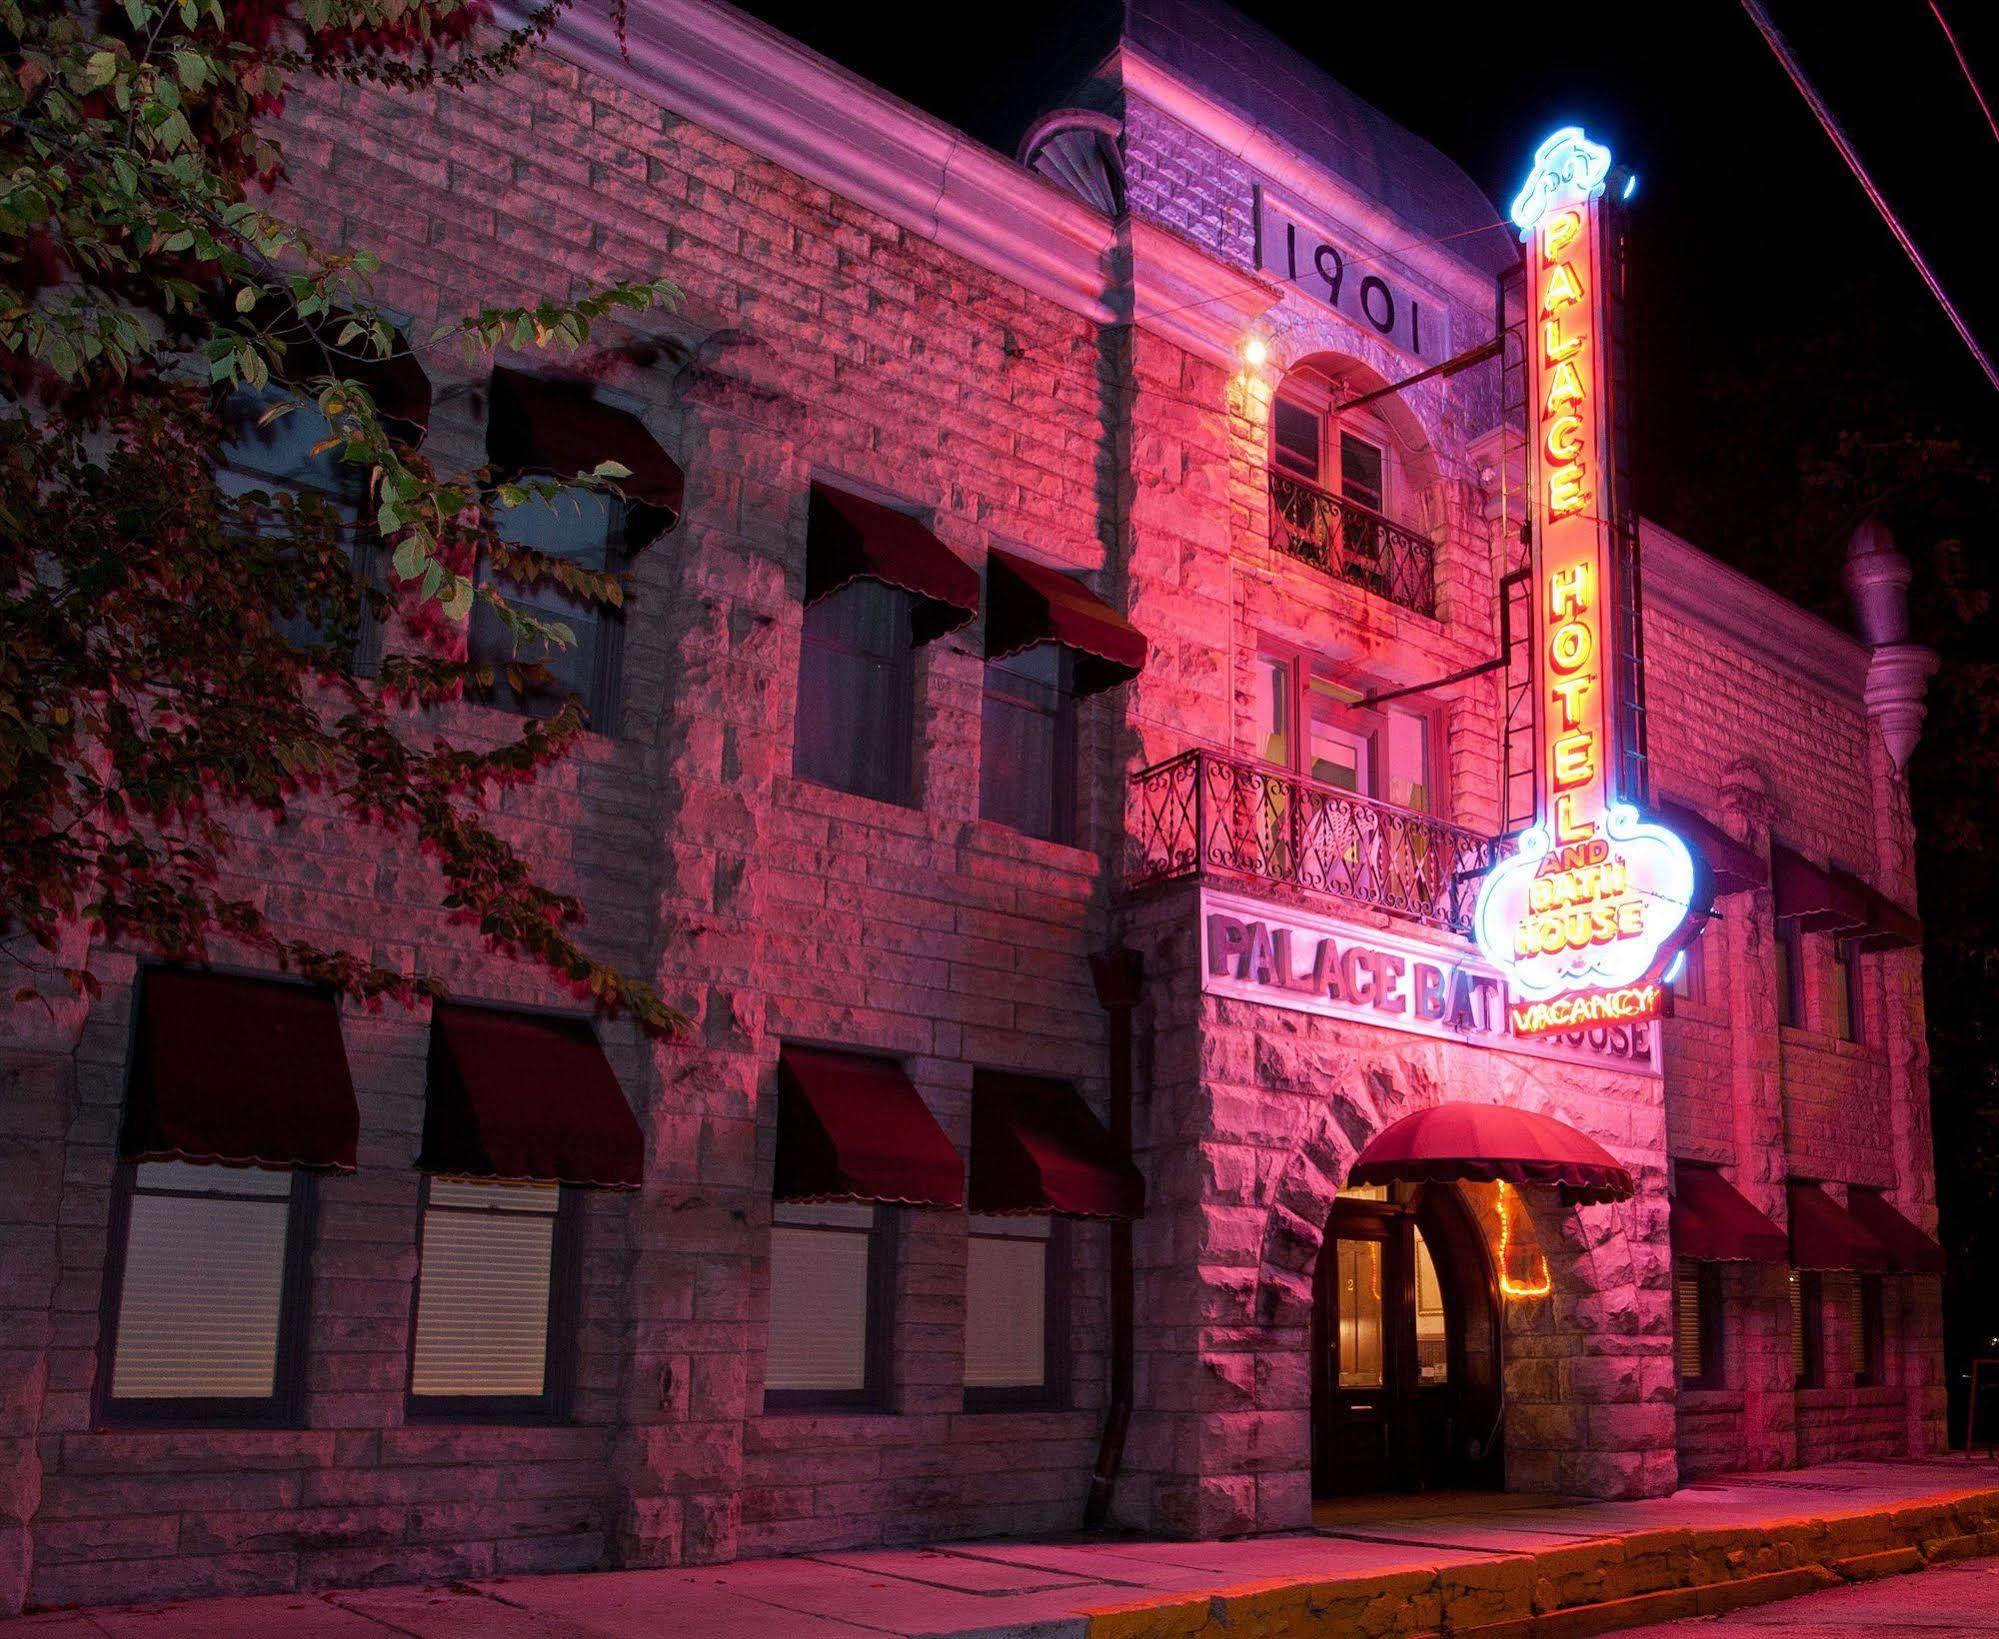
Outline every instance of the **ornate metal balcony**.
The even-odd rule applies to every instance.
[[[1434,547],[1425,536],[1396,524],[1384,516],[1296,476],[1273,468],[1269,472],[1272,547],[1333,577],[1357,585],[1424,615],[1434,615],[1436,605]]]
[[[1479,880],[1500,855],[1503,845],[1468,829],[1287,773],[1195,748],[1133,775],[1128,793],[1126,886],[1133,889],[1172,879],[1198,877],[1271,885],[1372,907],[1468,934]]]

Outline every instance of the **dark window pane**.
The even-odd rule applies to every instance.
[[[482,600],[474,604],[469,640],[469,658],[494,667],[494,681],[486,697],[493,704],[527,715],[551,717],[572,694],[581,697],[594,727],[607,730],[615,681],[615,612],[601,604],[573,596],[547,577],[527,585],[499,576],[487,561],[478,570],[479,585],[494,587],[508,605],[542,620],[567,624],[575,639],[568,647],[532,642],[519,649],[498,613]],[[616,501],[602,492],[568,488],[550,500],[532,500],[497,513],[494,532],[503,540],[601,572],[618,569]],[[546,667],[550,681],[517,692],[505,675],[509,660]]]
[[[1273,455],[1277,465],[1317,484],[1321,475],[1320,445],[1322,421],[1318,411],[1279,396],[1273,406]]]
[[[981,816],[1033,836],[1067,843],[1074,833],[1075,703],[1069,684],[1070,656],[1057,645],[1043,644],[1004,660],[988,662],[985,672],[981,756]]]
[[[800,778],[855,794],[903,804],[909,803],[913,700],[913,651],[911,646],[909,593],[862,579],[808,607],[803,619],[793,770]]]
[[[313,451],[332,435],[328,422],[314,405],[303,403],[266,421],[267,411],[290,400],[289,392],[274,386],[259,390],[239,389],[226,399],[221,413],[227,432],[215,478],[218,490],[228,498],[257,492],[271,498],[251,526],[260,536],[286,528],[276,497],[316,498],[331,511],[355,575],[365,581],[375,574],[372,536],[364,531],[361,514],[368,481],[365,468],[343,461],[338,450]],[[344,625],[349,631],[347,659],[358,670],[367,670],[380,651],[374,623],[357,604],[351,608],[322,606],[278,610],[277,633],[296,647],[335,643]]]
[[[1341,491],[1344,496],[1377,513],[1383,509],[1384,493],[1384,459],[1382,450],[1376,445],[1348,432],[1341,435]]]

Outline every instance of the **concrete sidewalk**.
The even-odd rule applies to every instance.
[[[1101,1537],[831,1553],[693,1569],[503,1579],[441,1588],[380,1588],[43,1613],[0,1624],[0,1639],[281,1636],[285,1639],[461,1639],[580,1639],[669,1633],[680,1639],[850,1639],[859,1634],[1027,1639],[1188,1639],[1192,1636],[1479,1634],[1487,1639],[1582,1634],[1722,1611],[1952,1560],[1999,1554],[1999,1463],[1950,1460],[1844,1464],[1703,1482],[1662,1500],[1616,1503],[1494,1497],[1413,1498],[1325,1509],[1317,1532],[1223,1543]]]

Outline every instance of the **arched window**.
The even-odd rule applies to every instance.
[[[1344,380],[1334,364],[1308,361],[1291,370],[1278,388],[1271,408],[1269,460],[1272,546],[1334,576],[1427,615],[1435,611],[1434,549],[1421,524],[1424,510],[1421,482],[1386,414],[1374,407],[1343,408],[1373,384]]]

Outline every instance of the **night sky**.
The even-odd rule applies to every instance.
[[[1755,435],[1754,402],[1717,405],[1717,395],[1742,397],[1755,360],[1803,348],[1830,327],[1859,325],[1868,335],[1870,369],[1949,428],[1995,425],[1998,401],[1740,6],[1719,0],[1600,8],[1608,20],[1583,33],[1532,28],[1533,9],[1456,2],[1327,6],[1248,0],[1240,7],[1371,102],[1453,156],[1497,202],[1509,199],[1541,134],[1574,120],[1641,173],[1633,220],[1634,413],[1639,507],[1724,557],[1742,557],[1716,521],[1781,504],[1792,471],[1778,447],[1739,512],[1687,499],[1722,464],[1716,441]],[[1999,150],[1925,0],[1856,7],[1773,0],[1771,12],[1990,352],[1999,355],[1999,284],[1990,275]],[[1078,7],[1037,0],[951,10],[957,39],[945,49],[935,8],[833,8],[791,0],[749,0],[753,13],[985,142],[1011,153],[1023,127],[1089,64],[1073,45]],[[1999,6],[1941,0],[1989,99],[1999,95]],[[1832,607],[1837,557],[1830,555],[1822,600]]]

